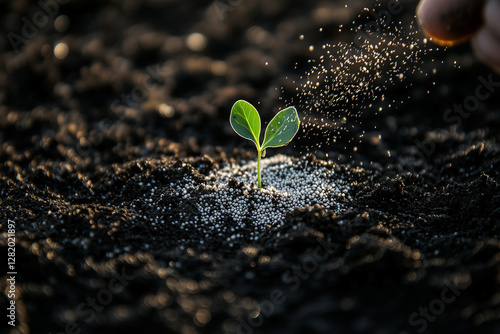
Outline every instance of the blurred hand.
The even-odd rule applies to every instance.
[[[417,16],[423,30],[439,43],[449,45],[466,40],[470,38],[476,54],[480,59],[489,64],[497,70],[500,70],[500,0],[421,0],[417,10]]]

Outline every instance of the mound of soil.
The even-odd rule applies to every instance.
[[[0,325],[2,332],[27,333],[327,333],[497,333],[500,326],[500,77],[476,61],[467,44],[446,50],[430,50],[422,59],[421,70],[385,90],[382,113],[363,112],[349,134],[304,156],[311,139],[302,135],[293,147],[270,150],[264,161],[264,189],[255,187],[255,150],[232,131],[228,119],[231,106],[239,98],[259,106],[265,123],[294,96],[294,90],[310,63],[322,55],[322,44],[334,41],[352,42],[355,29],[366,5],[364,1],[310,1],[292,5],[284,1],[108,1],[58,0],[31,4],[23,0],[0,5],[3,34],[0,38],[0,194],[1,257],[9,255],[9,230],[15,230],[15,266],[3,265],[1,307],[8,316],[12,299],[16,308],[15,328],[5,316]],[[404,26],[413,20],[416,1],[400,1],[403,10],[392,18]],[[15,275],[15,297],[9,297],[11,277]],[[381,0],[375,9],[376,13],[389,5]]]

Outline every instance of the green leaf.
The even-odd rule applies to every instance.
[[[260,150],[259,139],[261,128],[261,122],[260,117],[257,110],[249,103],[243,100],[238,100],[233,106],[231,111],[230,118],[230,123],[235,132],[242,137],[248,139],[252,141],[256,144],[258,150]]]
[[[268,125],[265,132],[264,143],[263,141],[262,149],[270,147],[278,147],[283,146],[287,144],[291,141],[298,131],[300,124],[300,122],[297,111],[295,107],[288,107],[277,114],[271,121]]]

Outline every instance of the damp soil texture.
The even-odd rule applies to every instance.
[[[421,35],[419,47],[428,48],[417,66],[422,70],[406,72],[404,80],[394,81],[372,105],[367,102],[345,134],[322,144],[322,125],[302,123],[304,133],[285,148],[270,149],[263,161],[263,189],[256,189],[255,148],[233,133],[228,121],[232,104],[242,98],[257,106],[265,123],[301,93],[303,76],[324,53],[324,43],[353,43],[358,25],[372,23],[383,10],[394,10],[380,25],[360,30],[375,42],[391,27],[414,29],[415,1],[390,2],[245,0],[237,1],[43,0],[39,2],[7,1],[0,3],[0,193],[1,333],[499,333],[500,324],[500,77],[476,60],[468,44],[446,49],[435,47]],[[400,60],[388,65],[406,67],[407,44],[390,51]],[[341,112],[357,112],[358,107],[345,100]],[[327,101],[335,97],[318,91],[316,97]],[[342,65],[331,70],[344,80]]]

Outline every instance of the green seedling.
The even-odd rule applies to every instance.
[[[261,122],[259,114],[255,107],[246,101],[242,100],[238,100],[232,107],[230,118],[230,123],[235,132],[242,137],[255,143],[258,155],[257,165],[258,173],[258,188],[262,188],[261,179],[261,157],[265,155],[266,148],[286,146],[291,141],[298,131],[300,122],[297,111],[295,107],[288,107],[277,114],[275,116],[268,125],[265,131],[264,140],[260,145]]]

